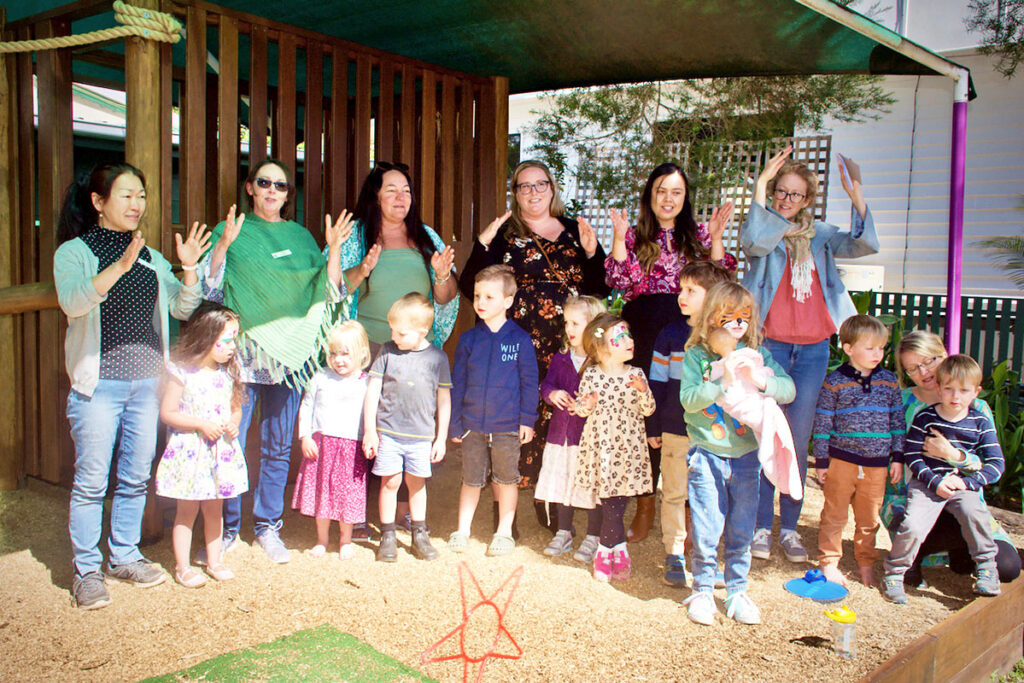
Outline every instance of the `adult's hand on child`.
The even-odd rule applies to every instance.
[[[962,455],[949,441],[940,431],[933,427],[930,431],[929,435],[925,437],[923,444],[922,450],[925,455],[932,458],[944,460],[953,463],[959,463],[964,459]]]
[[[307,436],[301,438],[301,449],[304,459],[313,460],[318,457],[318,449],[315,440],[312,438]]]
[[[214,442],[220,439],[224,432],[224,425],[215,423],[211,421],[203,421],[197,430],[209,441]]]
[[[439,438],[434,441],[431,450],[431,463],[435,464],[441,462],[445,456],[446,452],[446,446],[445,439]]]
[[[661,448],[663,443],[663,438],[659,436],[648,436],[647,439],[649,446],[653,448]]]
[[[533,440],[535,433],[532,427],[525,425],[520,425],[519,430],[519,439],[521,444],[526,444]]]
[[[942,481],[937,488],[936,493],[942,498],[947,499],[954,495],[957,491],[966,490],[966,485],[960,477],[949,473]]]
[[[368,459],[374,459],[377,453],[379,446],[379,438],[376,431],[368,431],[364,434],[362,443],[364,455]]]
[[[894,462],[889,465],[890,484],[896,486],[903,477],[903,471],[904,467],[902,463]]]
[[[568,410],[573,401],[572,397],[566,390],[553,390],[548,396],[550,403],[559,409]]]

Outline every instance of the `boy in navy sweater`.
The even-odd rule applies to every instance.
[[[533,439],[538,399],[538,372],[535,351],[529,335],[506,316],[517,292],[512,268],[505,265],[494,265],[481,270],[475,278],[474,309],[480,320],[475,327],[460,336],[454,358],[450,435],[453,441],[462,444],[462,484],[460,496],[458,529],[450,535],[448,545],[455,552],[464,551],[468,543],[473,518],[490,468],[493,494],[498,504],[498,526],[486,553],[491,556],[509,554],[515,547],[512,530],[518,496],[520,446]]]
[[[902,605],[907,599],[903,586],[903,578],[943,508],[948,509],[957,519],[976,566],[975,593],[986,596],[999,595],[1000,588],[995,559],[997,551],[989,520],[989,513],[981,498],[982,488],[998,481],[1004,469],[1004,458],[991,420],[971,406],[981,390],[982,372],[976,361],[964,354],[948,356],[935,371],[941,402],[917,413],[907,435],[904,459],[913,476],[908,485],[906,515],[893,541],[893,547],[885,563],[885,598]]]
[[[824,487],[824,499],[819,528],[819,568],[829,580],[844,585],[848,583],[837,568],[842,555],[842,534],[852,505],[855,520],[854,551],[862,583],[867,586],[875,585],[873,564],[877,559],[875,543],[887,472],[894,483],[902,477],[903,469],[901,462],[904,441],[905,421],[897,378],[891,371],[879,367],[890,332],[881,321],[869,315],[855,315],[842,322],[838,337],[849,360],[826,376],[819,394],[813,429],[813,448],[817,478]]]

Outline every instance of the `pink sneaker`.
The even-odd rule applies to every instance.
[[[611,555],[611,578],[617,580],[625,580],[630,578],[631,574],[631,560],[627,551],[624,550],[620,551],[613,551]]]
[[[593,566],[593,575],[596,580],[603,582],[608,582],[612,575],[612,552],[599,550],[594,557]]]

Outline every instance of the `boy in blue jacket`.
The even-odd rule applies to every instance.
[[[480,320],[475,327],[460,336],[455,354],[453,373],[452,412],[449,433],[453,441],[462,444],[462,484],[460,496],[458,529],[450,535],[448,545],[452,551],[463,552],[468,543],[472,521],[490,468],[494,499],[498,502],[499,523],[487,550],[489,556],[506,555],[515,548],[512,530],[518,496],[520,446],[533,440],[538,398],[538,372],[535,352],[529,334],[505,316],[517,293],[513,270],[507,265],[495,265],[482,269],[475,278],[474,309]]]

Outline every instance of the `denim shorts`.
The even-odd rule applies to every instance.
[[[400,441],[384,433],[379,433],[379,440],[378,452],[374,460],[372,472],[379,476],[390,476],[404,472],[420,478],[431,478],[431,458],[432,440]]]
[[[521,478],[518,468],[520,453],[519,431],[487,434],[476,432],[470,432],[462,440],[462,483],[469,487],[482,487],[486,485],[488,471],[490,468],[493,483],[504,485],[517,485]]]

